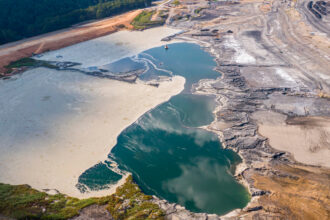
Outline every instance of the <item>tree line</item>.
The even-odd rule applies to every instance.
[[[74,24],[87,20],[103,18],[134,9],[149,6],[152,0],[0,0],[0,44],[18,40],[25,38],[30,37],[68,27]]]

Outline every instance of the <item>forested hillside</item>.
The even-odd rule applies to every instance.
[[[120,13],[126,11],[137,8],[149,6],[152,0],[0,0],[0,44],[18,40],[24,38],[33,36],[67,27],[76,23],[92,19],[102,18]]]

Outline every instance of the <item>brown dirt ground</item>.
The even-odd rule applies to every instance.
[[[259,204],[263,206],[264,214],[268,216],[268,218],[273,215],[273,219],[293,219],[326,220],[330,218],[330,187],[329,183],[330,177],[330,170],[316,167],[288,165],[275,165],[274,168],[279,175],[267,175],[267,176],[256,174],[253,178],[255,182],[254,185],[259,188],[264,190],[268,190],[272,191],[269,195],[263,196],[258,200]],[[264,219],[262,212],[249,217],[253,219]]]

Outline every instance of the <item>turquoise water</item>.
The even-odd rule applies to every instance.
[[[215,66],[215,62],[209,54],[201,49],[199,45],[188,43],[177,43],[169,45],[170,49],[166,50],[162,47],[159,47],[148,50],[140,54],[140,57],[149,59],[159,66],[159,68],[168,70],[172,72],[176,75],[180,75],[185,77],[186,81],[184,93],[190,93],[191,86],[193,83],[197,83],[200,79],[207,79],[220,77],[219,73],[213,70]]]
[[[201,126],[210,124],[214,119],[213,113],[215,106],[214,97],[191,94],[192,84],[197,82],[201,79],[220,77],[219,73],[213,70],[215,63],[210,55],[202,50],[198,45],[185,43],[169,44],[170,50],[165,50],[161,47],[151,49],[139,55],[139,59],[149,63],[150,67],[141,78],[166,74],[180,75],[186,78],[185,88],[183,92],[145,114],[137,121],[123,131],[119,136],[116,145],[109,154],[109,160],[117,163],[120,170],[128,171],[132,173],[135,180],[144,192],[183,205],[190,211],[224,214],[234,209],[244,207],[249,200],[249,194],[243,186],[236,182],[231,172],[240,161],[240,157],[231,150],[222,149],[220,141],[214,133],[198,128]],[[109,171],[104,172],[106,177],[102,178],[102,168],[96,166],[90,169],[83,174],[80,183],[92,190],[113,182]]]

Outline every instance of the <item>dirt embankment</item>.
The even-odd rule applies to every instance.
[[[128,28],[131,29],[132,27],[130,23],[142,10],[134,10],[117,16],[86,24],[80,25],[75,27],[62,30],[27,39],[12,43],[7,44],[0,46],[0,75],[4,74],[6,70],[5,66],[12,62],[22,58],[31,56],[34,54],[38,54],[46,51],[59,49],[65,47],[81,42],[109,34],[124,28]]]

